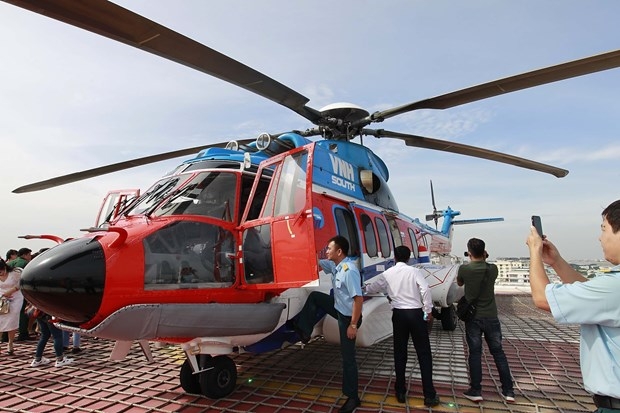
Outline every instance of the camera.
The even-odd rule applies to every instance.
[[[485,260],[486,259],[490,256],[489,255],[485,249],[483,256]],[[465,251],[464,254],[465,257],[469,257],[469,255],[468,251]]]

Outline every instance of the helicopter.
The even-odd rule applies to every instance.
[[[118,197],[85,236],[63,242],[33,260],[22,274],[22,293],[38,307],[62,320],[61,327],[82,334],[122,341],[155,340],[179,343],[187,355],[180,372],[181,386],[187,391],[217,398],[231,394],[236,384],[236,368],[229,355],[236,351],[267,352],[299,339],[286,325],[297,315],[310,291],[328,286],[327,276],[319,271],[316,257],[323,258],[323,247],[335,233],[349,238],[365,282],[388,267],[396,245],[407,245],[413,252],[412,264],[429,270],[435,306],[440,307],[442,324],[453,328],[453,305],[460,291],[454,282],[456,266],[428,264],[428,255],[445,256],[451,252],[451,236],[459,211],[435,209],[425,220],[443,220],[441,231],[401,213],[388,185],[390,174],[384,162],[362,142],[362,137],[401,139],[407,146],[450,152],[504,163],[561,177],[569,171],[531,160],[468,145],[382,129],[371,129],[370,125],[419,109],[445,109],[514,91],[620,66],[620,50],[542,69],[373,113],[353,104],[338,103],[316,109],[308,105],[309,99],[276,81],[220,53],[115,4],[99,0],[79,1],[7,1],[11,3],[194,68],[270,100],[300,115],[313,126],[304,129],[262,134],[257,138],[197,146],[74,173],[16,188],[16,193],[41,190],[145,164],[194,154],[139,195]],[[359,332],[358,345],[370,345],[387,337],[391,332],[387,299],[373,296],[364,303],[364,323]],[[315,330],[329,341],[337,342],[336,326],[327,317]]]

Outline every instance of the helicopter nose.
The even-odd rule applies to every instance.
[[[102,302],[106,270],[105,258],[102,246],[95,238],[81,238],[68,241],[58,245],[44,252],[28,263],[22,274],[20,285],[25,298],[43,311],[64,321],[79,324],[89,321],[97,312]]]

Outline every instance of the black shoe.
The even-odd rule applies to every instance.
[[[477,402],[482,402],[483,398],[480,391],[476,391],[472,389],[470,389],[463,393],[463,394],[466,398],[472,401]]]
[[[406,401],[406,393],[397,392],[396,395],[397,401],[400,403],[405,403]]]
[[[433,407],[439,405],[440,401],[439,397],[437,396],[433,396],[435,397],[425,397],[424,401],[424,405],[428,407]]]
[[[502,391],[502,395],[506,402],[511,403],[515,403],[515,396],[514,391],[511,390],[506,392]]]
[[[71,352],[74,354],[76,354],[82,352],[81,348],[77,347],[75,348],[73,348]]]
[[[361,402],[359,398],[353,398],[349,397],[339,410],[340,413],[350,413],[354,411],[355,409],[361,405]]]

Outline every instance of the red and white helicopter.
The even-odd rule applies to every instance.
[[[261,134],[257,139],[194,147],[87,170],[20,187],[14,193],[40,190],[153,162],[195,154],[142,193],[137,190],[112,192],[104,203],[105,210],[85,236],[63,242],[32,260],[23,272],[22,287],[25,297],[43,310],[63,320],[61,328],[125,343],[152,341],[178,342],[188,356],[179,373],[183,389],[217,399],[233,392],[236,381],[236,366],[228,355],[238,351],[261,352],[275,349],[299,339],[286,323],[295,318],[312,289],[328,290],[331,284],[316,264],[329,238],[338,233],[348,238],[365,282],[384,270],[392,262],[394,246],[407,245],[413,252],[412,265],[421,265],[428,273],[434,301],[445,329],[455,328],[453,305],[461,292],[455,284],[456,266],[428,264],[428,255],[447,256],[451,250],[451,237],[454,224],[495,220],[454,221],[460,213],[449,208],[427,215],[426,220],[444,219],[441,231],[401,213],[387,183],[390,175],[384,162],[360,141],[363,136],[400,139],[408,146],[445,151],[504,163],[564,177],[569,171],[523,158],[458,143],[368,127],[386,119],[418,109],[444,109],[535,86],[620,66],[620,50],[526,73],[373,113],[351,104],[332,104],[318,110],[307,105],[309,99],[259,72],[201,44],[115,4],[102,0],[7,0],[13,4],[194,68],[271,100],[299,114],[313,125],[305,130]],[[391,335],[388,301],[384,296],[366,299],[357,344],[366,347]],[[314,330],[330,342],[338,342],[337,325],[328,316]]]

